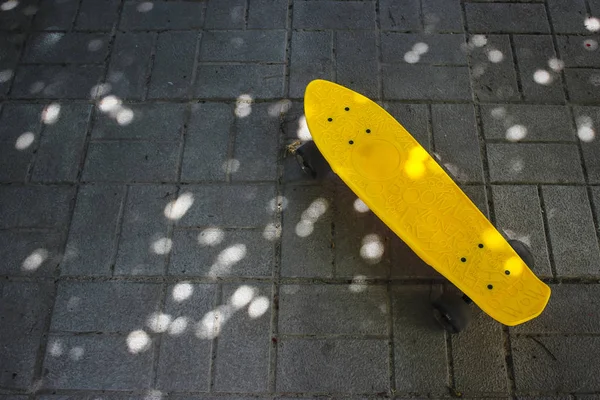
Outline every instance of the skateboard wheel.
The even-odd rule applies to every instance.
[[[529,247],[524,243],[518,240],[509,240],[508,243],[531,270],[534,266],[534,257]]]
[[[459,333],[467,327],[471,318],[471,311],[466,301],[462,297],[452,293],[444,293],[433,302],[433,307],[434,317],[443,328],[450,333]]]
[[[331,170],[331,169],[314,142],[312,141],[308,141],[297,148],[295,152],[295,157],[303,172],[314,179],[326,176]]]

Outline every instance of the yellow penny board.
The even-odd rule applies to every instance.
[[[314,142],[333,170],[375,214],[397,234],[423,260],[447,278],[491,317],[506,325],[513,326],[534,318],[542,312],[550,298],[550,288],[536,277],[503,237],[432,157],[392,116],[370,99],[345,87],[323,80],[314,80],[307,86],[304,102],[306,121]]]

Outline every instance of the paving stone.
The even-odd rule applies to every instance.
[[[64,229],[68,223],[69,219],[71,203],[73,202],[75,190],[71,187],[63,186],[6,186],[2,188],[2,196],[0,196],[0,209],[3,211],[0,214],[0,228],[6,228],[27,227]]]
[[[422,34],[406,33],[386,32],[382,34],[381,41],[383,62],[388,63],[415,63],[435,65],[440,64],[467,65],[467,58],[464,50],[465,44],[465,38],[463,34]]]
[[[410,31],[419,30],[421,27],[421,2],[418,0],[410,0],[399,2],[392,0],[380,0],[379,17],[381,21],[381,27],[383,30],[406,31]]]
[[[390,236],[393,234],[378,217],[370,211],[366,207],[351,190],[344,185],[339,187],[336,192],[334,213],[335,229],[333,236],[334,245],[334,276],[360,279],[366,277],[376,277],[385,278],[389,276],[390,265],[388,244]]]
[[[26,181],[31,161],[35,152],[34,145],[22,150],[17,149],[14,143],[0,141],[0,182],[24,182]]]
[[[600,98],[597,87],[600,86],[600,74],[597,69],[590,69],[578,68],[576,69],[565,69],[565,76],[570,97],[572,101],[587,102],[595,102]]]
[[[58,33],[41,33],[32,35],[29,39],[23,55],[22,62],[29,63],[99,63],[103,62],[108,52],[109,37],[105,34],[91,33]]]
[[[492,186],[496,226],[507,238],[521,241],[530,247],[536,264],[530,267],[536,275],[544,277],[552,277],[540,200],[536,186]]]
[[[127,390],[143,389],[148,388],[151,382],[153,354],[153,343],[149,337],[147,344],[140,340],[130,340],[133,347],[129,349],[128,336],[99,335],[85,336],[70,336],[50,335],[48,350],[44,363],[46,374],[44,380],[44,386],[49,389]]]
[[[150,70],[150,66],[151,54],[156,35],[152,33],[141,32],[137,33],[125,32],[127,33],[117,33],[113,49],[110,63],[107,75],[107,81],[111,86],[111,94],[123,98],[127,98],[142,99],[146,91],[147,76]]]
[[[375,4],[370,1],[351,1],[339,2],[327,0],[301,0],[294,3],[293,24],[293,29],[375,29]]]
[[[552,295],[546,309],[540,316],[524,324],[516,326],[511,328],[511,332],[518,333],[532,334],[537,333],[562,333],[567,334],[574,333],[579,334],[596,333],[600,330],[599,315],[595,311],[598,306],[598,302],[600,298],[600,286],[595,284],[551,284]]]
[[[600,67],[600,60],[597,43],[597,36],[568,36],[558,35],[557,40],[558,50],[561,56],[561,59],[566,67]]]
[[[569,277],[596,276],[600,275],[600,252],[594,226],[587,192],[584,187],[558,186],[545,186],[542,190],[548,222],[549,234],[557,275]]]
[[[141,2],[133,0],[126,0],[121,16],[120,27],[124,30],[143,30],[198,29],[203,27],[205,11],[205,2],[198,2],[194,1],[190,2],[174,2],[162,0],[150,2]]]
[[[173,237],[173,253],[170,261],[169,274],[173,275],[219,277],[235,276],[240,277],[270,277],[272,273],[274,253],[273,245],[267,235],[270,230],[222,230],[217,228],[175,230]]]
[[[440,295],[439,287],[433,287],[429,285],[393,285],[391,294],[394,336],[394,357],[396,384],[396,390],[400,392],[413,392],[438,394],[447,393],[447,378],[446,341],[444,331],[438,326],[431,313],[431,301]]]
[[[596,213],[596,215],[600,215],[600,188],[596,187],[592,187],[591,189],[592,195],[592,202],[594,206],[594,210]]]
[[[181,282],[167,287],[167,296],[165,310],[165,314],[170,317],[169,328],[161,327],[163,334],[160,351],[157,376],[157,389],[162,390],[199,390],[204,391],[208,390],[211,350],[211,340],[218,334],[215,329],[217,314],[220,310],[215,308],[215,299],[216,285],[198,284],[192,284]]]
[[[490,177],[493,182],[550,183],[580,183],[584,181],[577,147],[569,144],[534,144],[530,143],[512,144],[505,144],[487,143]]]
[[[171,250],[172,243],[168,235],[169,220],[165,216],[165,208],[175,198],[176,187],[172,186],[160,185],[162,186],[135,186],[129,187],[124,211],[115,269],[115,274],[122,275],[161,275],[165,274],[166,256]]]
[[[121,2],[118,0],[110,0],[102,2],[99,2],[95,0],[82,0],[81,4],[75,25],[75,29],[88,30],[97,30],[110,31],[118,17],[118,12]]]
[[[331,32],[316,32],[292,31],[291,54],[291,58],[289,70],[290,78],[290,97],[295,98],[303,98],[305,89],[307,84],[314,79],[320,78],[331,80],[333,76],[332,47],[333,40]]]
[[[471,105],[453,104],[455,105],[432,105],[432,118],[435,149],[441,163],[453,176],[457,180],[461,182],[483,182],[483,171],[479,141],[476,125],[474,110]]]
[[[428,265],[404,242],[395,234],[390,238],[391,270],[391,278],[413,278],[436,279],[445,279],[432,267]]]
[[[51,311],[52,297],[54,289],[52,284],[48,283],[12,282],[1,282],[0,287],[0,356],[2,362],[0,366],[0,385],[5,389],[29,389],[34,377],[34,370],[39,346],[43,336],[43,330],[47,316]]]
[[[204,33],[200,53],[200,60],[204,62],[217,61],[272,62],[282,62],[285,60],[286,32],[283,30],[267,30],[265,31],[229,31],[225,32],[215,31],[208,31]]]
[[[271,223],[274,216],[276,198],[275,194],[274,185],[251,185],[239,184],[237,185],[215,185],[205,186],[193,185],[187,186],[180,197],[184,194],[189,195],[192,200],[192,205],[189,210],[179,221],[179,226],[186,227],[211,226],[228,227],[259,227],[264,229],[267,224]]]
[[[519,89],[517,83],[517,76],[515,71],[509,37],[506,35],[487,35],[487,46],[480,48],[475,48],[471,53],[472,66],[471,70],[473,85],[473,90],[480,101],[497,101],[516,100],[520,99]]]
[[[96,114],[92,134],[92,139],[147,139],[165,141],[175,141],[181,139],[185,116],[186,104],[164,103],[143,103],[139,104],[122,104],[123,110],[130,110],[133,114],[131,120],[124,124],[117,112],[116,116],[110,112],[108,113],[103,113],[101,108]]]
[[[568,108],[560,105],[498,105],[481,105],[481,116],[484,134],[487,139],[502,139],[510,141],[517,141],[521,140],[530,141],[576,141],[576,134],[571,122],[571,118]]]
[[[62,250],[64,242],[63,235],[54,231],[14,231],[2,230],[0,233],[0,257],[3,261],[0,265],[0,275],[22,276],[52,276],[62,257]]]
[[[146,325],[150,315],[159,309],[162,290],[161,285],[155,284],[120,282],[59,282],[51,326],[51,331],[86,332],[130,332]]]
[[[22,34],[7,34],[0,36],[0,95],[8,92],[12,78],[14,75],[17,62],[26,38],[26,35]],[[0,26],[2,26],[1,21]]]
[[[463,184],[459,185],[462,190],[484,215],[489,219],[489,213],[487,195],[485,186],[481,184],[473,185],[467,185]]]
[[[387,112],[395,118],[426,150],[430,151],[430,132],[429,113],[427,105],[419,104],[407,104],[401,103],[387,102],[383,105]]]
[[[125,193],[124,188],[114,185],[87,185],[80,188],[67,243],[65,256],[61,268],[62,275],[110,275],[112,260],[116,244],[115,238],[120,211]]]
[[[377,62],[376,39],[375,31],[341,31],[335,33],[336,53],[336,80],[338,83],[348,87],[370,98],[379,98],[379,74]]]
[[[348,285],[282,285],[280,289],[279,312],[279,334],[310,335],[344,334],[351,335],[387,335],[388,331],[387,322],[388,309],[387,302],[387,290],[385,286],[368,284],[359,282]]]
[[[37,4],[39,8],[35,14],[33,22],[33,28],[36,30],[69,30],[74,22],[80,2],[77,0],[48,0]]]
[[[584,21],[585,21],[587,14],[585,0],[548,0],[548,7],[554,31],[558,33],[589,33],[585,27]]]
[[[248,94],[257,99],[264,98],[279,98],[283,96],[284,82],[285,73],[284,70],[284,65],[259,65],[245,64],[243,65],[200,65],[198,68],[195,93],[196,97],[207,98],[223,98],[234,99],[243,94]]]
[[[214,363],[214,391],[233,392],[264,392],[268,390],[269,368],[269,356],[271,344],[270,328],[271,310],[271,285],[254,285],[250,287],[231,284],[223,286],[223,300],[220,305],[228,311],[219,331],[219,337],[216,347],[216,359]],[[249,300],[248,306],[242,305]]]
[[[16,30],[27,30],[30,26],[33,15],[37,12],[38,8],[37,6],[38,0],[24,0],[17,3],[15,7],[9,10],[3,10],[0,14],[0,29],[9,31]]]
[[[409,100],[415,99],[420,100],[471,100],[469,77],[468,68],[459,66],[401,65],[389,65],[383,67],[383,82],[384,98],[388,99]]]
[[[249,2],[247,26],[251,29],[285,29],[287,24],[288,4],[288,0],[250,0]]]
[[[280,339],[278,348],[277,379],[276,387],[278,391],[289,392],[334,392],[341,393],[385,392],[389,391],[388,366],[388,344],[386,340],[365,339],[361,340],[353,339],[346,340],[326,339],[313,340],[307,339]]]
[[[201,35],[196,32],[164,32],[159,35],[156,49],[156,53],[149,90],[149,98],[184,98],[189,96],[189,94],[193,72],[197,43],[200,39]],[[173,3],[171,4],[198,4],[200,3]]]
[[[589,3],[592,14],[597,16],[600,11],[600,2],[597,0],[589,0],[588,3]]]
[[[543,4],[525,4],[499,3],[495,4],[473,3],[465,4],[466,17],[469,31],[476,32],[537,33],[550,33],[546,12],[545,8]]]
[[[41,115],[43,110],[43,106],[38,104],[20,104],[8,103],[3,106],[0,116],[0,141],[15,144],[24,132],[31,132],[37,137],[42,126],[41,119]]]
[[[104,67],[100,65],[88,65],[84,66],[78,65],[29,65],[19,67],[15,77],[13,87],[11,91],[11,96],[17,98],[49,98],[72,99],[86,99],[90,98],[94,88],[103,74]]]
[[[281,258],[281,275],[287,277],[333,277],[332,265],[334,258],[332,246],[332,216],[333,194],[330,187],[317,187],[287,186],[284,192],[284,204]]]
[[[245,0],[208,0],[206,11],[206,20],[204,26],[205,29],[243,29],[245,26],[246,2]]]
[[[90,181],[148,182],[158,182],[175,181],[180,150],[180,144],[176,142],[129,142],[115,141],[113,142],[92,142],[89,147],[83,173],[83,181]]]
[[[454,364],[454,375],[456,390],[462,393],[508,393],[508,382],[505,364],[504,341],[502,330],[502,325],[493,320],[479,308],[474,308],[473,316],[468,328],[459,335],[452,335],[452,353]]]
[[[51,182],[62,181],[75,182],[79,171],[86,139],[88,121],[90,118],[91,106],[83,104],[62,104],[54,103],[46,107],[47,114],[57,106],[60,107],[56,122],[53,117],[47,122],[52,122],[45,126],[38,150],[33,169],[32,181],[39,182]]]
[[[227,168],[227,159],[230,133],[234,118],[234,111],[229,104],[215,103],[192,104],[191,115],[186,134],[182,171],[182,181],[224,181]],[[232,161],[231,168],[240,166]]]
[[[598,381],[595,377],[600,373],[600,367],[597,361],[600,356],[600,337],[559,336],[535,337],[520,336],[512,339],[516,387],[517,391],[562,392],[586,392],[597,391],[600,387]]]
[[[443,31],[454,32],[463,32],[462,9],[461,4],[459,0],[424,0],[422,3],[422,7],[424,26],[425,32]]]

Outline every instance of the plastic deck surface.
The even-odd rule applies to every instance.
[[[543,311],[550,297],[550,288],[536,277],[503,237],[432,157],[392,116],[370,99],[345,87],[323,80],[314,80],[306,88],[304,104],[307,123],[314,141],[332,168],[360,199],[426,262],[447,278],[489,315],[501,323],[511,326],[533,319]]]

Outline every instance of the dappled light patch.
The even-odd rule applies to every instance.
[[[592,39],[587,39],[583,41],[583,48],[589,51],[594,51],[598,49],[598,43],[596,40]]]
[[[149,335],[143,330],[135,330],[128,335],[127,340],[127,345],[130,353],[135,354],[143,352],[150,348],[151,341]]]
[[[236,310],[244,307],[249,304],[257,293],[257,289],[246,285],[242,285],[233,294],[230,299],[231,304]]]
[[[104,42],[100,39],[94,39],[89,42],[87,47],[90,52],[94,52],[100,50],[103,46]]]
[[[96,99],[103,96],[107,95],[112,89],[112,85],[109,83],[102,83],[93,86],[90,91],[90,95],[92,99]]]
[[[144,2],[139,3],[137,7],[137,11],[144,13],[151,11],[154,7],[154,5],[152,2],[148,1],[144,1]]]
[[[181,282],[173,286],[172,297],[175,301],[179,303],[184,301],[191,297],[194,290],[192,285],[188,282]]]
[[[487,67],[486,65],[482,63],[477,63],[479,64],[474,65],[472,69],[472,74],[474,78],[478,78],[482,76],[485,72]]]
[[[52,356],[57,357],[61,356],[64,352],[64,346],[61,340],[59,339],[54,339],[49,343],[48,347],[48,351]]]
[[[35,135],[31,132],[25,132],[19,136],[16,141],[15,146],[16,149],[21,151],[27,149],[33,143],[35,139]]]
[[[422,42],[417,42],[419,43],[414,44],[411,50],[405,53],[404,59],[407,63],[412,64],[416,63],[420,60],[421,56],[425,54],[429,51],[429,47],[426,43]]]
[[[158,333],[162,333],[168,330],[172,319],[170,315],[163,313],[157,312],[150,315],[147,320],[147,325],[153,332]]]
[[[551,58],[548,62],[548,64],[551,69],[556,72],[559,72],[564,69],[565,64],[564,61],[561,60],[556,58]]]
[[[40,248],[35,250],[23,261],[22,266],[22,270],[27,271],[34,271],[38,269],[48,257],[49,254],[47,250],[42,248]]]
[[[225,235],[223,230],[219,228],[215,227],[210,227],[212,228],[207,228],[202,231],[198,236],[198,242],[201,246],[208,247],[216,246],[222,242]]]
[[[13,70],[9,69],[4,69],[6,70],[0,70],[0,83],[4,83],[9,81],[13,76],[14,75]]]
[[[223,167],[222,168],[224,173],[235,173],[239,170],[240,166],[240,161],[236,159],[228,159],[223,163]]]
[[[384,251],[384,246],[380,236],[376,234],[368,234],[363,238],[361,247],[360,252],[361,257],[366,261],[371,264],[375,264],[381,261]]]
[[[524,167],[524,163],[522,159],[514,159],[510,161],[510,171],[514,173],[519,173],[523,171]]]
[[[116,110],[119,109],[122,103],[121,99],[113,95],[110,95],[105,97],[99,102],[98,107],[102,112],[107,113],[111,113]]]
[[[596,133],[593,124],[592,118],[588,116],[580,116],[576,118],[577,130],[577,134],[580,140],[584,142],[590,142],[594,140]]]
[[[506,117],[507,113],[507,111],[505,107],[496,107],[491,110],[491,116],[495,119],[502,119]]]
[[[490,49],[487,53],[488,60],[493,63],[499,63],[504,60],[504,55],[500,50],[494,49]]]
[[[486,45],[488,41],[486,36],[485,35],[477,34],[478,35],[473,35],[471,38],[471,43],[472,43],[474,47],[482,47]]]
[[[301,214],[301,220],[297,224],[295,229],[297,236],[302,237],[307,237],[312,233],[314,229],[314,225],[317,221],[327,210],[329,205],[327,200],[323,198],[318,198],[312,202],[306,210]]]
[[[252,300],[248,308],[248,315],[253,319],[259,318],[265,314],[269,308],[269,303],[270,305],[269,299],[265,296],[261,296]]]
[[[8,11],[12,10],[18,6],[19,2],[18,0],[7,0],[0,5],[0,10],[4,11]]]
[[[75,346],[69,351],[69,355],[72,360],[77,361],[81,360],[86,352],[82,346]]]
[[[534,72],[533,78],[536,83],[543,85],[548,85],[553,82],[553,78],[552,76],[547,70],[539,69]]]
[[[228,273],[231,269],[232,266],[240,261],[246,256],[247,252],[247,248],[245,244],[238,243],[230,246],[222,251],[217,257],[216,261],[211,267],[209,272],[209,276],[216,277]]]
[[[302,115],[298,120],[298,125],[296,133],[297,138],[303,141],[308,141],[312,140],[312,137],[308,128],[306,119],[305,115]]]
[[[272,117],[278,117],[286,113],[290,110],[292,106],[292,102],[291,101],[287,99],[282,99],[284,100],[280,100],[274,104],[270,105],[268,108],[268,115]]]
[[[281,211],[287,208],[289,202],[287,198],[284,196],[279,195],[269,201],[269,210],[275,212]]]
[[[515,124],[507,129],[506,134],[506,138],[507,140],[515,142],[521,140],[525,138],[527,134],[527,128],[524,126],[519,124]]]
[[[214,339],[219,335],[225,322],[233,315],[233,309],[231,305],[223,305],[214,310],[208,312],[196,326],[196,336],[201,339]]]
[[[176,199],[168,203],[164,210],[164,214],[168,219],[173,220],[178,220],[182,218],[187,212],[194,202],[194,198],[192,193],[187,192],[182,194]]]
[[[246,117],[250,115],[252,111],[252,105],[254,100],[252,96],[248,94],[243,94],[238,97],[236,101],[235,114],[237,117],[242,118]]]
[[[151,248],[154,253],[159,255],[163,255],[167,254],[171,251],[172,247],[173,244],[171,239],[167,238],[160,238],[158,239],[152,243]]]
[[[30,85],[29,90],[30,94],[37,94],[41,92],[46,86],[46,84],[42,81],[36,81]]]
[[[118,124],[123,126],[128,125],[132,122],[134,118],[134,114],[132,110],[128,108],[123,108],[117,112],[116,115],[116,120]]]
[[[525,244],[530,247],[532,246],[531,241],[531,235],[521,234],[509,229],[502,229],[503,231],[509,239],[512,239],[517,240]]]
[[[170,335],[177,336],[183,333],[184,333],[187,328],[189,322],[187,317],[182,316],[175,319],[169,326],[168,331]]]
[[[417,179],[422,177],[425,173],[426,168],[425,165],[425,161],[427,161],[429,155],[425,149],[420,146],[416,146],[410,150],[409,156],[405,164],[404,169],[407,176],[412,179]]]
[[[69,312],[73,312],[78,309],[80,304],[81,304],[81,298],[77,296],[71,296],[67,303],[67,309]]]
[[[57,103],[52,103],[45,107],[42,113],[41,118],[42,122],[46,124],[53,124],[57,122],[59,118],[61,109],[61,105]]]
[[[359,198],[358,198],[354,201],[353,205],[354,209],[358,212],[361,213],[365,213],[369,211],[370,210],[368,206]]]
[[[362,275],[356,275],[352,280],[352,282],[349,286],[349,290],[352,292],[357,293],[363,292],[367,289],[366,276]]]
[[[280,238],[282,232],[281,227],[274,223],[268,223],[263,231],[263,236],[266,240],[273,241],[274,241]]]
[[[152,389],[151,388],[144,396],[144,400],[160,400],[164,397],[162,392],[160,390]]]
[[[587,17],[584,21],[584,25],[586,29],[592,32],[595,32],[600,31],[600,19],[595,17]]]

